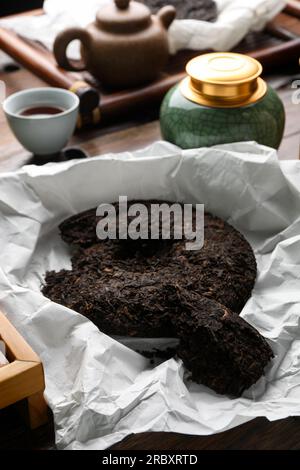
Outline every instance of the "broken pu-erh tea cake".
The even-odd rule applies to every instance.
[[[92,209],[66,219],[59,227],[62,239],[72,247],[72,270],[47,271],[42,292],[48,298],[80,313],[88,318],[105,334],[138,337],[170,337],[180,339],[176,353],[183,361],[195,382],[206,385],[218,393],[234,396],[239,396],[263,375],[265,367],[273,356],[271,348],[258,331],[238,315],[250,297],[256,278],[256,261],[251,247],[242,234],[226,222],[208,213],[204,214],[204,246],[198,250],[186,250],[185,239],[113,239],[99,240],[95,229],[100,218],[96,216],[96,209]],[[139,201],[148,206],[161,201]],[[118,218],[120,208],[117,202],[114,206]],[[130,201],[129,206],[138,201]],[[149,220],[149,234],[151,229]]]

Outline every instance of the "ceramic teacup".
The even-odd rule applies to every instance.
[[[3,102],[3,109],[12,131],[21,144],[29,151],[37,155],[48,155],[60,152],[64,147],[74,131],[78,114],[79,104],[79,98],[73,93],[69,91],[57,88],[47,88],[36,88],[24,90],[11,95]],[[26,115],[26,111],[38,107],[52,109],[56,108],[61,111],[56,114],[39,113]]]

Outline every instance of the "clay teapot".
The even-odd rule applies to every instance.
[[[65,69],[74,71],[87,70],[93,74],[104,86],[121,88],[137,86],[155,79],[167,62],[169,54],[167,30],[177,14],[173,6],[164,6],[156,15],[152,15],[149,9],[144,4],[128,0],[114,0],[98,11],[95,22],[91,24],[85,29],[73,27],[61,32],[57,37],[54,44],[54,55],[59,65]],[[81,41],[81,55],[82,59],[79,63],[70,60],[67,56],[67,48],[69,43],[76,39]]]

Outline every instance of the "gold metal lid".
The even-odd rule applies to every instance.
[[[256,102],[264,96],[267,90],[267,85],[260,77],[262,70],[261,64],[256,60],[246,55],[228,52],[220,53],[207,53],[197,57],[188,62],[186,69],[188,76],[180,83],[181,91],[186,98],[198,104],[212,107],[231,108],[243,106]]]

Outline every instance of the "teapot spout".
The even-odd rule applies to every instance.
[[[176,10],[173,6],[169,5],[170,6],[165,6],[160,9],[157,14],[158,17],[161,22],[165,28],[167,30],[175,18],[176,14]]]

